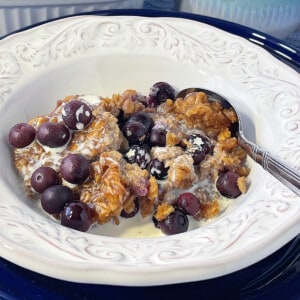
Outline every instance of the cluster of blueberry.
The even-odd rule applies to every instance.
[[[150,114],[145,112],[138,112],[125,119],[121,115],[119,119],[119,126],[123,133],[129,144],[129,148],[123,157],[130,163],[137,163],[143,169],[148,169],[150,174],[158,180],[167,179],[169,167],[165,166],[165,162],[156,158],[152,159],[150,153],[151,147],[166,147],[166,140],[167,130],[160,125],[156,126]],[[189,225],[189,221],[186,215],[195,216],[200,212],[200,203],[198,198],[192,193],[187,192],[179,195],[174,206],[176,207],[175,211],[169,214],[167,218],[159,221],[153,218],[155,226],[161,229],[167,235],[180,233],[187,231]],[[201,134],[192,134],[187,136],[186,141],[188,148],[184,142],[181,146],[192,156],[195,166],[199,165],[205,158],[208,155],[213,153],[213,145],[209,138]],[[158,106],[163,103],[168,99],[175,100],[175,92],[172,86],[165,82],[156,82],[150,89],[149,95],[147,99],[144,103],[147,107],[153,108]],[[237,178],[239,177],[236,173],[230,172],[226,172],[219,176],[216,186],[222,195],[231,198],[235,198],[241,193],[236,184]],[[139,208],[136,205],[135,213],[130,215],[130,217],[134,216]],[[128,217],[124,214],[123,216]]]
[[[150,174],[154,176],[155,178],[160,180],[166,178],[168,173],[168,169],[163,162],[156,159],[151,160],[149,151],[152,146],[157,146],[162,147],[166,146],[166,136],[167,132],[164,128],[154,126],[154,122],[150,114],[143,112],[136,112],[128,118],[124,119],[122,115],[119,118],[119,125],[123,133],[129,144],[129,149],[124,155],[125,159],[130,163],[137,163],[143,170],[149,166]],[[168,99],[175,100],[175,91],[172,86],[165,82],[156,82],[150,89],[149,96],[144,104],[148,107],[153,108],[163,103]]]
[[[41,166],[34,171],[31,176],[31,185],[34,190],[41,195],[41,207],[48,213],[54,215],[60,215],[61,224],[68,227],[83,231],[88,230],[92,222],[92,211],[88,205],[79,201],[79,198],[73,190],[60,182],[60,178],[57,171],[50,167],[46,166]],[[75,130],[82,129],[90,123],[92,116],[91,108],[85,103],[79,100],[73,100],[64,105],[62,112],[63,123],[47,122],[43,123],[36,129],[28,123],[19,123],[12,127],[9,133],[9,141],[12,147],[17,148],[23,148],[30,145],[36,140],[44,147],[55,148],[66,147],[71,137],[70,130]],[[60,167],[60,172],[62,179],[71,184],[78,184],[82,183],[89,177],[90,163],[83,155],[77,154],[69,154],[61,160]]]
[[[159,180],[167,178],[168,171],[163,162],[154,158],[151,162],[149,151],[152,146],[166,147],[166,140],[167,130],[159,125],[154,127],[154,122],[150,114],[143,112],[138,112],[133,114],[128,118],[124,120],[121,115],[119,120],[119,124],[122,131],[130,146],[125,155],[126,160],[131,163],[137,163],[143,170],[149,165],[150,174]],[[206,155],[212,152],[212,145],[207,137],[197,134],[187,136],[187,142],[194,146],[189,148],[189,151],[193,158],[195,166],[197,165],[204,159]],[[150,89],[149,96],[146,105],[151,108],[156,107],[168,99],[175,100],[175,92],[172,86],[165,82],[156,82]]]

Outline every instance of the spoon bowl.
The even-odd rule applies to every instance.
[[[205,93],[208,97],[208,101],[219,101],[224,109],[232,109],[235,113],[237,117],[238,121],[231,126],[230,129],[232,136],[237,138],[239,144],[252,159],[259,164],[268,172],[276,178],[285,185],[297,195],[300,196],[300,173],[285,164],[272,154],[267,151],[261,147],[250,141],[245,137],[243,129],[243,125],[242,120],[237,111],[231,103],[226,99],[222,96],[212,91],[206,89],[200,88],[189,88],[181,90],[177,95],[177,98],[185,98],[189,94],[197,92],[201,92]]]

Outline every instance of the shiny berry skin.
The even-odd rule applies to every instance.
[[[80,100],[72,100],[64,105],[62,109],[62,118],[65,124],[69,129],[74,130],[81,130],[85,128],[90,122],[92,118],[92,111],[88,104]]]
[[[121,109],[120,109],[117,117],[118,121],[118,125],[120,129],[122,129],[124,125],[127,121],[127,117],[126,119],[125,114],[123,110]]]
[[[189,221],[185,213],[179,210],[175,210],[174,212],[170,214],[167,218],[163,220],[158,222],[156,226],[158,226],[164,234],[168,235],[172,235],[182,233],[187,231],[189,226]]]
[[[42,207],[47,213],[52,214],[57,214],[61,212],[66,204],[66,203],[71,202],[75,200],[75,195],[71,189],[65,186],[61,185],[55,185],[49,187],[42,192],[41,197],[41,203]]]
[[[206,156],[206,155],[211,153],[212,151],[212,146],[210,142],[206,137],[199,134],[194,134],[196,135],[190,135],[187,139],[188,142],[192,145],[188,150],[188,152],[192,155],[194,162],[195,165],[198,165]]]
[[[152,222],[153,222],[155,227],[159,229],[160,229],[159,221],[153,216],[152,217]]]
[[[62,124],[58,123],[50,122],[45,122],[38,127],[37,132],[37,140],[43,145],[52,148],[62,147],[62,146],[66,145],[70,138],[70,133],[68,128]]]
[[[86,204],[82,202],[71,202],[66,205],[63,210],[61,214],[61,224],[64,226],[78,230],[83,232],[87,231],[90,227],[92,223],[92,211],[90,207]]]
[[[47,188],[51,186],[59,184],[59,177],[56,171],[50,167],[44,166],[37,168],[32,174],[31,179],[31,185],[34,190],[39,193],[41,193]]]
[[[60,166],[61,176],[68,182],[74,184],[78,184],[82,183],[89,177],[90,169],[90,162],[83,156],[79,154],[70,154],[68,155],[62,159]]]
[[[153,127],[154,123],[154,122],[152,118],[148,113],[142,112],[135,112],[137,113],[132,114],[129,119],[128,122],[133,121],[138,122],[142,124],[146,127],[148,131]]]
[[[141,169],[146,169],[151,160],[148,147],[144,145],[131,145],[129,149],[124,155],[124,158],[130,163],[137,163]]]
[[[151,144],[151,145],[156,146],[164,147],[166,144],[166,137],[167,131],[165,129],[161,128],[153,128],[151,131],[149,140]]]
[[[206,155],[205,150],[204,152],[201,148],[201,150],[197,148],[192,148],[187,151],[191,154],[194,162],[194,165],[197,165],[201,163],[204,159]]]
[[[23,148],[31,144],[34,140],[36,136],[36,131],[34,127],[26,123],[18,123],[11,128],[8,136],[10,145],[15,148]]]
[[[211,143],[207,137],[203,135],[199,134],[193,134],[188,136],[187,141],[192,144],[192,147],[196,147],[202,149],[207,153],[208,153],[212,150],[212,146]]]
[[[238,187],[237,182],[239,175],[233,172],[229,171],[225,172],[227,173],[221,173],[218,178],[216,182],[216,186],[218,190],[221,194],[222,195],[228,198],[237,198],[241,193],[241,192]]]
[[[147,128],[142,124],[140,122],[132,121],[127,121],[124,125],[122,129],[123,134],[129,143],[130,145],[144,142],[146,140],[148,132]]]
[[[166,179],[168,175],[168,173],[169,167],[165,167],[165,163],[164,162],[159,160],[156,158],[151,161],[149,166],[150,174],[156,178],[156,179],[161,180]]]
[[[129,213],[128,213],[123,209],[120,214],[121,217],[126,218],[131,218],[133,217],[138,213],[139,209],[139,202],[137,198],[136,198],[134,202],[135,206],[133,210]]]
[[[174,100],[175,98],[175,91],[173,87],[169,84],[166,82],[157,82],[150,88],[148,100],[148,106],[151,107],[155,107],[161,104],[162,103],[166,102],[167,99],[171,99]]]
[[[198,213],[200,209],[200,203],[198,199],[194,194],[187,192],[182,194],[177,198],[177,203],[178,207],[182,210],[188,215],[192,215],[192,216]]]

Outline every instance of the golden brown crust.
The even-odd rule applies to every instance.
[[[154,216],[157,221],[161,221],[167,218],[171,213],[175,211],[174,207],[171,205],[167,203],[163,203],[159,205],[158,204],[157,210]]]
[[[208,219],[214,218],[215,217],[219,215],[220,211],[220,207],[219,203],[217,199],[212,200],[214,201],[206,201],[200,202],[200,212],[201,218]]]
[[[177,119],[185,122],[190,127],[196,128],[200,128],[205,131],[207,135],[211,136],[215,136],[225,129],[229,127],[231,123],[235,120],[234,111],[224,110],[219,102],[209,102],[205,93],[200,92],[188,95],[184,98],[178,98],[175,102],[168,100],[164,105],[164,109],[170,113],[175,114]]]
[[[191,156],[186,154],[184,154],[175,158],[168,164],[166,165],[170,167],[170,168],[168,172],[168,183],[174,188],[182,189],[186,189],[190,188],[196,179],[197,177],[195,173],[194,167],[193,164],[193,160]]]

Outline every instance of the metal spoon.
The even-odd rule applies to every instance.
[[[209,101],[220,101],[223,108],[229,109],[230,108],[236,113],[238,120],[235,127],[232,131],[232,136],[235,136],[238,140],[239,144],[252,159],[263,167],[267,171],[285,185],[296,194],[300,197],[300,173],[294,170],[282,162],[277,158],[262,148],[248,140],[244,135],[242,121],[237,112],[230,102],[220,95],[209,90],[204,89],[200,88],[188,88],[180,91],[177,95],[177,97],[183,98],[187,95],[194,92],[204,92],[208,97]]]

